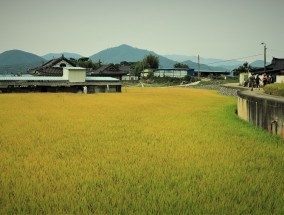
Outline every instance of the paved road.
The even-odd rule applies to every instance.
[[[246,87],[240,86],[239,87],[239,83],[227,83],[229,84],[217,85],[184,85],[180,85],[180,87],[197,88],[202,89],[215,90],[222,95],[237,97],[237,92],[241,90],[249,90],[251,89]],[[254,89],[254,91],[259,91],[256,89]],[[259,90],[262,91],[262,89]]]

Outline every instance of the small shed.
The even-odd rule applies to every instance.
[[[85,82],[86,78],[86,68],[78,67],[64,67],[63,70],[63,77],[66,77],[69,81],[70,82]]]
[[[245,72],[243,72],[239,74],[239,85],[243,85],[246,80],[248,80],[248,78],[252,76],[251,73]]]

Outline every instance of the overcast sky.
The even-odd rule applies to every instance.
[[[0,0],[0,52],[15,49],[19,49],[41,55],[49,53],[66,52],[78,53],[85,56],[89,56],[101,50],[123,44],[127,44],[138,48],[151,50],[159,54],[199,55],[205,57],[228,59],[244,57],[263,53],[261,42],[266,42],[268,50],[268,58],[275,57],[284,58],[284,0],[145,0],[32,0]],[[263,59],[259,55],[257,59]]]

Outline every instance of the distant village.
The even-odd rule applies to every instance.
[[[197,70],[192,68],[185,64],[179,63],[170,68],[159,68],[159,59],[157,56],[150,54],[144,57],[143,61],[139,62],[130,62],[124,61],[119,64],[103,64],[100,60],[95,64],[88,58],[80,58],[77,60],[73,58],[66,58],[62,53],[62,57],[54,58],[43,64],[33,68],[29,68],[26,73],[13,73],[5,72],[0,75],[0,90],[2,93],[15,92],[75,92],[87,93],[110,92],[121,92],[123,82],[131,82],[136,83],[145,81],[149,79],[162,78],[169,78],[176,79],[182,83],[187,83],[191,80],[198,80],[189,78],[194,77],[198,78],[217,77],[225,79],[229,76],[239,77],[239,86],[250,86],[252,77],[257,78],[262,81],[267,78],[267,83],[284,83],[284,59],[274,58],[271,63],[265,67],[259,68],[251,68],[247,62],[232,71],[219,71],[210,69],[206,70],[198,68]]]

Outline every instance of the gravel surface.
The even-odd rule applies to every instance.
[[[232,88],[220,86],[218,85],[195,85],[193,86],[186,86],[184,87],[193,88],[204,89],[213,90],[217,90],[219,94],[227,96],[230,96],[237,97],[237,91],[239,91],[239,89]]]

